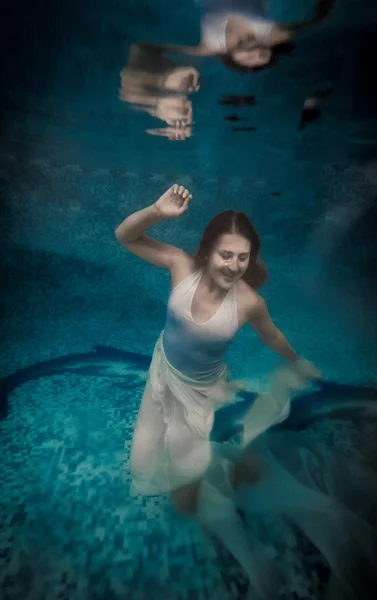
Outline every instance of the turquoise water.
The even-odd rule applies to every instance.
[[[153,347],[164,324],[169,275],[128,255],[115,240],[114,229],[129,213],[152,201],[176,180],[193,192],[191,209],[181,220],[158,224],[154,234],[193,253],[206,222],[217,212],[229,207],[249,213],[260,234],[271,278],[263,290],[273,318],[300,354],[313,361],[322,370],[325,384],[296,404],[284,428],[298,430],[373,470],[376,447],[376,285],[372,274],[376,257],[374,228],[376,184],[372,168],[376,145],[373,91],[363,55],[372,63],[364,32],[377,21],[371,1],[360,14],[356,1],[340,2],[329,21],[301,42],[300,49],[278,67],[247,78],[226,70],[212,58],[201,65],[201,88],[194,101],[195,135],[183,144],[146,136],[144,129],[151,123],[146,115],[136,114],[118,100],[119,75],[131,42],[139,39],[196,42],[199,35],[198,11],[190,2],[100,2],[63,3],[54,11],[45,3],[13,3],[2,44],[7,56],[4,80],[1,164],[2,336],[0,354],[0,587],[4,600],[159,598],[238,599],[246,596],[247,581],[235,561],[191,522],[175,516],[166,497],[143,498],[130,495],[129,454],[135,420]],[[286,564],[288,585],[281,599],[322,599],[329,573],[325,559],[303,539],[281,531],[281,537],[267,542]],[[281,360],[246,327],[236,338],[228,357],[234,376],[262,382]],[[217,102],[228,91],[257,94],[258,105],[239,109],[257,128],[255,132],[231,132],[227,108]],[[302,103],[314,86],[327,84],[335,86],[321,119],[300,133],[297,128]],[[237,438],[236,412],[219,413],[213,437]],[[300,18],[310,9],[299,2],[274,2],[274,9],[281,18]]]

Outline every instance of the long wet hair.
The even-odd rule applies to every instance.
[[[237,234],[242,236],[248,240],[251,244],[249,263],[247,269],[242,278],[249,286],[255,289],[260,288],[268,280],[268,270],[265,264],[260,258],[260,253],[261,243],[258,235],[254,227],[245,213],[239,212],[232,210],[226,210],[216,215],[207,225],[202,236],[199,247],[194,256],[198,267],[204,267],[219,237],[225,234]]]
[[[254,67],[243,66],[233,59],[232,53],[221,55],[219,57],[224,66],[231,70],[235,72],[242,73],[250,73],[257,72],[271,68],[277,65],[280,61],[281,57],[293,51],[295,47],[293,43],[289,42],[285,42],[269,48],[272,53],[270,61],[266,65],[262,65]]]

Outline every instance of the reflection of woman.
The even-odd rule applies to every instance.
[[[267,65],[281,46],[291,41],[297,31],[319,22],[326,18],[336,0],[317,0],[313,16],[309,19],[300,22],[287,24],[274,22],[268,17],[267,0],[196,0],[202,9],[201,34],[201,39],[198,47],[169,46],[173,50],[189,54],[206,56],[215,55],[222,57],[227,66],[241,70],[247,70],[261,67]]]
[[[121,100],[130,103],[133,108],[144,111],[162,120],[169,126],[168,131],[173,134],[172,140],[182,138],[183,128],[192,124],[192,104],[187,95],[193,91],[197,91],[199,87],[199,71],[191,65],[178,64],[165,57],[162,50],[152,45],[133,44],[131,48],[127,65],[121,71],[121,81],[120,96]],[[175,138],[175,129],[178,133]]]
[[[226,211],[215,216],[205,230],[197,253],[194,258],[186,254],[183,250],[158,241],[145,234],[145,230],[162,219],[178,217],[186,210],[191,197],[188,191],[175,185],[152,205],[129,216],[116,230],[117,239],[132,253],[153,264],[170,270],[172,283],[165,328],[156,344],[148,378],[136,425],[131,454],[131,469],[135,488],[144,495],[171,492],[174,505],[184,512],[195,512],[201,481],[211,461],[211,447],[209,439],[213,424],[216,404],[228,401],[232,392],[223,356],[239,328],[249,322],[265,343],[288,360],[304,366],[306,379],[316,375],[314,368],[299,357],[272,321],[265,303],[255,290],[267,280],[267,269],[258,259],[260,244],[258,236],[245,214]],[[254,577],[248,546],[241,528],[235,544],[227,545],[253,581]],[[286,416],[274,402],[265,404],[258,429],[263,430]],[[250,464],[247,470],[249,477],[257,476]],[[236,468],[231,478],[237,480],[239,473]],[[202,522],[208,527],[212,527],[204,515]],[[227,533],[219,535],[226,544]]]
[[[289,31],[283,29],[268,18],[265,0],[236,0],[235,2],[227,0],[198,0],[203,12],[201,24],[201,47],[214,54],[226,55],[240,65],[251,67],[257,67],[267,64],[271,57],[271,46],[290,40]]]
[[[174,125],[163,128],[151,129],[146,130],[148,134],[161,137],[164,137],[171,141],[182,141],[187,139],[192,136],[192,128],[189,126],[185,126],[178,120]]]

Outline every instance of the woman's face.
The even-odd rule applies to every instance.
[[[231,57],[235,62],[241,66],[253,68],[264,66],[270,62],[272,54],[270,48],[263,46],[259,46],[252,49],[238,49],[231,52]]]
[[[218,239],[210,255],[207,265],[207,271],[214,282],[220,287],[225,290],[230,289],[244,275],[249,263],[251,244],[246,238],[238,234],[223,234]]]

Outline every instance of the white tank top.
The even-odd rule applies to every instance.
[[[198,381],[208,381],[215,380],[223,374],[225,367],[224,357],[230,343],[239,329],[235,285],[230,289],[216,313],[208,320],[203,323],[197,323],[192,316],[191,308],[195,292],[203,275],[203,270],[198,270],[172,289],[168,303],[167,316],[163,336],[163,345],[165,354],[168,361],[172,366],[184,375]]]
[[[253,30],[256,40],[262,44],[265,44],[272,30],[274,23],[261,17],[246,15],[241,13],[227,12],[211,13],[206,15],[202,18],[201,29],[201,37],[206,46],[215,52],[222,54],[227,53],[226,32],[227,23],[230,17],[241,16],[249,23]]]

